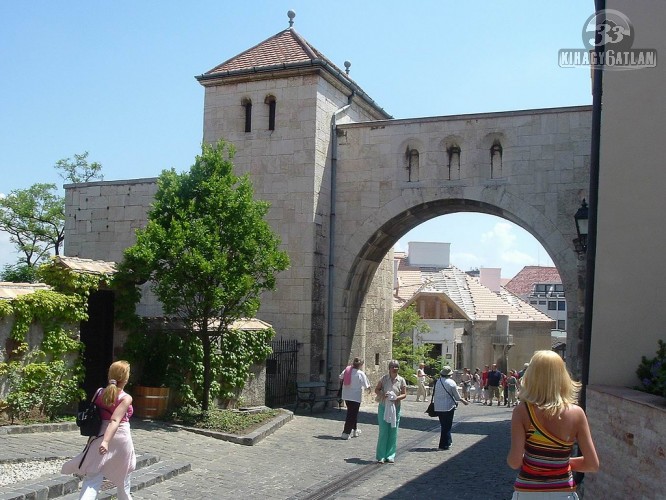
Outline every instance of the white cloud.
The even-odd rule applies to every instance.
[[[514,232],[514,225],[508,222],[497,222],[491,230],[481,234],[481,242],[485,244],[489,244],[493,245],[495,249],[504,250],[513,248],[516,242],[517,238]]]
[[[532,265],[536,264],[536,260],[533,256],[516,249],[512,249],[507,251],[501,252],[500,257],[502,261],[509,263],[516,264],[520,264],[521,266]]]

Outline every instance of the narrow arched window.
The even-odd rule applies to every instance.
[[[252,116],[252,102],[250,98],[245,98],[240,102],[245,109],[245,133],[251,132],[252,126],[251,122]]]
[[[491,167],[490,178],[498,178],[502,176],[502,155],[503,151],[501,143],[496,139],[490,149]]]
[[[267,95],[265,101],[268,106],[268,130],[275,130],[276,105],[276,98],[271,95]]]
[[[408,147],[406,151],[406,159],[407,181],[410,182],[418,180],[419,160],[419,153],[417,149]]]
[[[455,145],[451,145],[447,150],[448,160],[449,180],[460,179],[460,160],[461,150],[459,146]]]

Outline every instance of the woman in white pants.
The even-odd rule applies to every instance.
[[[86,500],[94,500],[97,496],[105,476],[117,487],[117,499],[122,500],[131,500],[130,487],[130,473],[136,468],[136,458],[130,430],[129,419],[133,415],[132,397],[123,391],[130,374],[130,364],[126,361],[116,361],[109,367],[107,387],[98,389],[95,399],[102,419],[102,425],[98,436],[90,437],[86,447],[80,454],[64,464],[61,471],[64,474],[75,474],[84,476],[79,499]]]

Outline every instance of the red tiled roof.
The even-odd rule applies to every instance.
[[[505,289],[518,296],[524,296],[528,295],[532,292],[534,284],[540,283],[549,284],[561,284],[562,282],[559,273],[555,267],[530,266],[525,266],[520,272],[505,285]]]
[[[209,75],[233,71],[239,71],[278,65],[298,63],[306,63],[316,59],[320,59],[335,67],[331,62],[292,29],[288,28],[265,40],[251,48],[213,68],[204,74]]]
[[[195,77],[202,85],[206,85],[206,81],[216,82],[221,79],[243,75],[266,72],[271,73],[281,70],[297,70],[310,68],[324,70],[353,90],[355,95],[363,100],[378,112],[377,119],[389,119],[393,117],[376,103],[349,77],[348,73],[340,69],[296,32],[293,28],[288,28],[220,64],[202,75]]]

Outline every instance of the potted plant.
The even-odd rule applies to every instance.
[[[169,369],[171,362],[170,336],[166,332],[146,330],[131,332],[124,347],[125,356],[132,365],[132,377],[134,381],[131,387],[131,392],[136,416],[143,418],[160,418],[165,414],[169,405],[170,392],[169,381]]]

